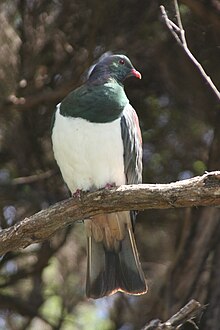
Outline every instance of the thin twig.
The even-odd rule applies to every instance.
[[[165,7],[161,5],[160,7],[162,15],[163,20],[164,18],[165,23],[173,36],[181,47],[182,45],[182,43],[180,39],[178,34],[174,31],[176,30],[180,31],[179,27],[173,22],[169,19],[166,12]]]
[[[181,30],[180,29],[175,23],[169,20],[169,23],[172,27],[173,28],[178,32],[180,33]]]
[[[19,177],[15,178],[12,180],[12,184],[15,185],[29,184],[40,181],[47,179],[54,175],[56,173],[55,170],[49,170],[47,171],[42,173],[30,175],[30,176],[23,177]]]
[[[162,15],[163,18],[169,30],[180,46],[183,48],[187,55],[197,68],[204,79],[209,86],[217,97],[220,102],[220,93],[219,91],[211,79],[206,73],[202,66],[194,56],[188,48],[185,36],[185,31],[183,28],[177,0],[174,0],[174,4],[176,13],[177,21],[178,26],[172,21],[169,19],[166,11],[164,6],[161,5],[160,7]]]
[[[178,2],[177,0],[174,0],[174,4],[176,15],[178,26],[180,30],[180,34],[182,43],[184,46],[185,47],[187,47],[187,44],[185,36],[185,30],[184,30],[181,18],[179,9]]]

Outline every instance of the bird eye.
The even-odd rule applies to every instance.
[[[125,61],[122,59],[120,59],[119,62],[122,66],[123,65],[125,64]]]

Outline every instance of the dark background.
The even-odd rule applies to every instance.
[[[159,5],[164,3],[170,17],[175,20],[173,1],[138,0],[117,1],[85,0],[16,0],[2,0],[0,6],[0,227],[6,228],[48,206],[69,196],[53,157],[50,136],[50,122],[55,106],[71,90],[82,83],[85,71],[101,55],[107,51],[126,54],[143,76],[143,80],[129,79],[125,85],[126,93],[139,116],[144,142],[144,183],[166,183],[202,174],[207,170],[220,170],[220,108],[217,98],[170,34],[161,18]],[[16,251],[6,254],[0,263],[0,329],[44,329],[131,330],[140,328],[154,317],[165,320],[193,297],[208,306],[199,321],[200,330],[218,330],[220,322],[220,225],[219,208],[197,208],[193,209],[152,210],[140,213],[137,221],[136,236],[143,266],[150,287],[149,294],[138,297],[130,297],[119,294],[95,301],[85,299],[86,245],[82,224],[76,224],[59,232],[49,241],[32,245],[21,251]],[[179,5],[189,47],[216,85],[220,86],[220,2],[216,0],[182,0]]]

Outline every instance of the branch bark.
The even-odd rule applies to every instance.
[[[153,320],[148,324],[141,330],[171,330],[180,329],[180,325],[181,326],[186,323],[190,323],[193,327],[193,329],[198,329],[198,328],[195,323],[192,319],[193,319],[201,313],[204,307],[197,301],[193,299],[190,301],[174,315],[168,320],[164,323],[163,322],[162,324],[160,320]]]
[[[190,179],[167,184],[152,184],[126,185],[114,188],[110,190],[105,189],[90,193],[85,193],[79,198],[71,198],[57,203],[47,209],[43,210],[0,232],[0,255],[10,251],[26,247],[34,243],[40,242],[49,238],[58,230],[77,221],[89,218],[101,213],[107,213],[128,210],[161,209],[200,206],[220,206],[220,171],[214,171]]]

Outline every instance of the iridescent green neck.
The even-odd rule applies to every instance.
[[[120,117],[125,105],[129,102],[125,93],[122,85],[112,79],[100,84],[98,81],[89,82],[70,93],[61,103],[60,109],[60,113],[64,116],[77,118],[78,117],[85,119],[91,122],[102,123],[110,122]]]

